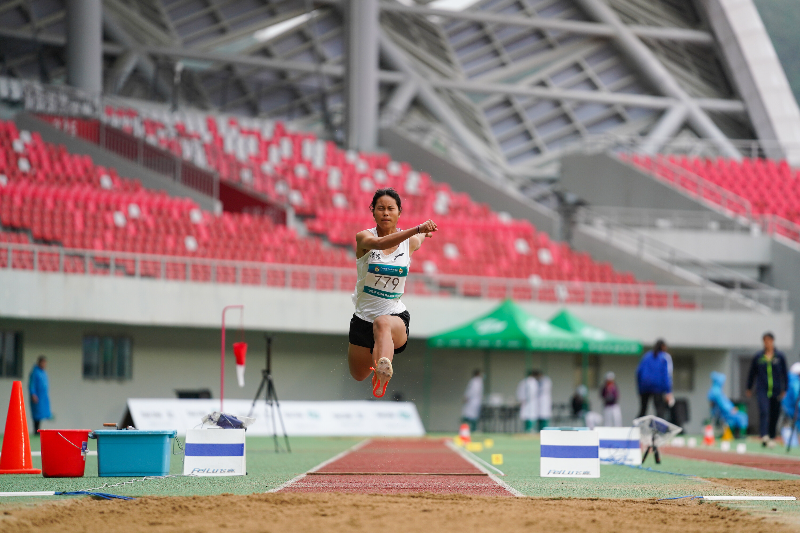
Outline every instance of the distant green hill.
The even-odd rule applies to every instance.
[[[773,43],[778,56],[781,62],[796,100],[800,103],[800,30],[800,0],[753,0]]]

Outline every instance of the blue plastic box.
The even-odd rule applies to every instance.
[[[90,433],[89,437],[97,439],[98,461],[98,475],[102,477],[137,476],[163,476],[169,473],[171,452],[170,439],[176,437],[177,432],[173,430],[97,430]]]

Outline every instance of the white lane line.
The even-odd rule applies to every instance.
[[[710,501],[795,501],[797,497],[789,496],[701,496],[702,499]]]
[[[266,493],[274,493],[279,491],[304,478],[308,473],[315,472],[323,468],[329,464],[340,459],[345,456],[367,445],[372,439],[368,438],[356,444],[350,448],[319,464],[307,471],[289,480],[270,490],[266,491]]]
[[[457,453],[462,457],[480,470],[484,472],[499,485],[512,494],[517,497],[525,497],[522,493],[510,486],[473,458],[462,449],[447,439],[444,444],[449,448]]]

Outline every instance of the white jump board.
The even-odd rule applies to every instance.
[[[642,454],[640,446],[640,427],[596,427],[595,429],[599,435],[599,457],[602,464],[620,464],[637,466],[642,464]]]
[[[211,476],[229,476],[246,475],[246,448],[245,431],[241,429],[201,429],[187,431],[185,440],[184,475]]]
[[[577,429],[545,428],[540,433],[541,452],[540,465],[540,477],[573,477],[600,478],[599,439],[598,431],[581,428]]]
[[[423,436],[425,431],[414,403],[408,402],[364,401],[333,401],[329,402],[295,401],[281,401],[280,408],[287,434],[291,436]],[[128,399],[127,404],[136,428],[144,430],[157,430],[170,429],[184,435],[188,429],[199,428],[202,417],[220,408],[219,400],[209,399],[170,399]],[[262,400],[257,403],[252,416],[257,420],[247,429],[247,436],[271,436],[273,432],[273,422],[270,408]],[[252,405],[252,400],[225,399],[224,411],[235,416],[247,416]],[[275,421],[277,432],[281,434],[280,420],[276,414]]]

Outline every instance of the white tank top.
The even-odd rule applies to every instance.
[[[381,250],[370,250],[357,260],[357,283],[352,298],[355,308],[355,315],[368,322],[373,322],[378,316],[402,313],[406,308],[400,299],[404,292],[404,288],[410,267],[410,243],[408,239],[399,244],[398,249],[386,256]],[[377,237],[377,228],[370,228],[370,232]]]

